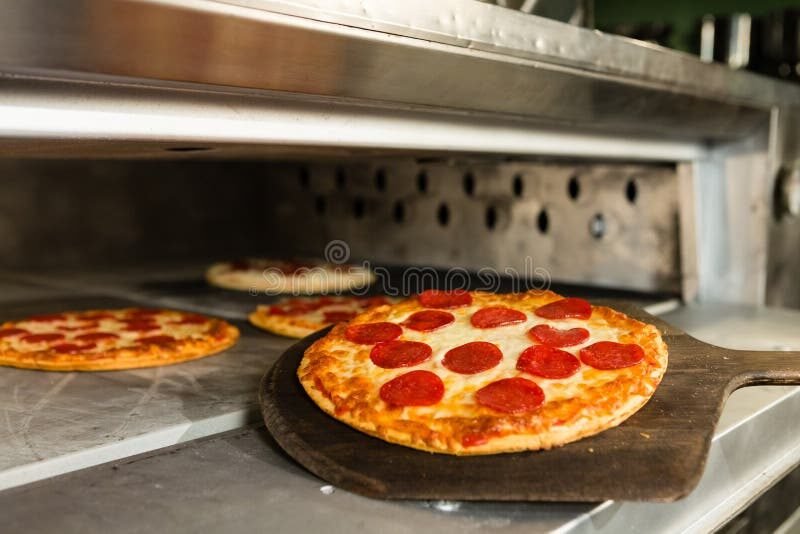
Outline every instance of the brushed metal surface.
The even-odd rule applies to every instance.
[[[285,201],[279,209],[266,210],[267,226],[288,230],[272,236],[273,247],[318,257],[330,240],[345,240],[353,259],[384,263],[457,267],[475,270],[486,268],[559,282],[636,290],[681,293],[678,211],[678,181],[674,166],[652,165],[455,160],[375,160],[357,163],[318,163],[280,169],[271,190]],[[295,228],[303,228],[303,239],[297,239]]]
[[[703,63],[698,57],[645,42],[572,26],[544,18],[463,0],[440,0],[436,2],[409,0],[399,4],[375,0],[218,0],[227,4],[298,16],[313,20],[371,29],[391,34],[421,38],[429,41],[518,57],[534,58],[539,62],[574,67],[599,74],[626,77],[677,91],[705,95],[714,95],[718,98],[762,103],[797,105],[800,93],[794,86],[751,73]]]
[[[0,405],[4,422],[0,427],[0,489],[17,486],[86,467],[241,427],[259,419],[255,391],[263,371],[290,344],[290,340],[269,335],[238,323],[243,335],[236,346],[219,355],[171,366],[110,372],[46,372],[0,367]],[[28,315],[59,310],[130,306],[132,301],[113,298],[81,295],[61,296],[50,288],[50,296],[32,300],[4,302],[1,321]]]
[[[512,115],[614,132],[648,132],[662,137],[677,136],[698,140],[738,138],[765,120],[771,105],[800,103],[800,89],[746,73],[735,73],[678,53],[477,2],[449,0],[441,3],[404,2],[401,9],[376,2],[272,2],[265,0],[218,2],[207,0],[84,0],[75,4],[32,1],[0,4],[0,71],[11,77],[30,75],[100,81],[114,78],[168,85],[173,82],[254,89],[351,99],[394,107],[421,106]]]
[[[457,152],[499,154],[539,154],[666,161],[702,158],[707,148],[695,140],[664,137],[662,131],[633,136],[618,131],[602,132],[590,123],[582,129],[537,124],[484,112],[456,113],[422,107],[375,105],[329,97],[311,97],[272,92],[258,95],[242,89],[168,85],[160,87],[138,83],[93,83],[20,77],[4,78],[0,74],[0,156],[10,158],[63,157],[177,159],[313,158],[402,154],[420,156]]]

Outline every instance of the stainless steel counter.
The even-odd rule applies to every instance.
[[[6,511],[4,526],[10,531],[59,529],[66,532],[194,531],[205,529],[245,532],[255,528],[276,532],[313,531],[349,532],[354,531],[409,532],[433,528],[438,531],[569,532],[613,532],[642,529],[655,532],[683,530],[703,532],[722,525],[800,461],[800,438],[791,430],[800,406],[800,387],[756,387],[735,392],[726,406],[700,486],[686,499],[675,503],[517,504],[437,502],[386,502],[370,500],[340,491],[315,478],[286,457],[260,426],[246,427],[252,416],[229,419],[229,426],[207,423],[203,432],[190,430],[189,421],[213,420],[212,416],[194,417],[186,414],[205,403],[184,371],[191,363],[172,368],[126,373],[102,373],[92,376],[91,398],[114,386],[121,395],[110,405],[127,407],[128,421],[121,444],[108,446],[114,455],[102,457],[102,449],[86,452],[92,464],[114,459],[109,463],[78,471],[85,463],[60,460],[60,464],[51,463],[29,480],[73,472],[1,492],[0,503]],[[800,348],[796,332],[800,312],[733,306],[695,306],[666,312],[662,317],[702,339],[734,348]],[[238,371],[233,365],[223,372],[217,366],[223,355],[194,363],[213,365],[218,372],[206,374],[213,383],[217,374],[228,374],[226,384],[216,389],[209,410],[230,414],[257,378],[256,365]],[[42,397],[46,405],[54,395],[68,402],[56,418],[64,421],[82,417],[68,411],[82,395],[70,390],[77,382],[67,383],[60,392]],[[77,450],[84,445],[76,435],[63,431],[47,433],[47,425],[34,426],[34,432]],[[0,375],[28,374],[39,377],[54,389],[69,376],[30,372],[0,369]],[[279,347],[270,343],[269,355],[277,354]],[[152,384],[161,382],[166,390],[152,389]],[[154,448],[185,441],[166,450]],[[137,406],[149,391],[157,393]],[[224,395],[228,409],[219,410]],[[43,385],[31,382],[29,392]],[[153,380],[152,373],[162,374],[160,380]],[[101,421],[114,423],[111,414]],[[224,429],[242,427],[219,435]],[[242,391],[239,398],[230,391]]]
[[[241,427],[259,420],[256,393],[261,374],[293,341],[259,331],[245,323],[238,322],[242,337],[236,346],[222,354],[174,366],[111,372],[85,373],[76,372],[60,373],[0,368],[0,405],[4,422],[0,427],[0,490],[59,474]],[[60,296],[58,289],[7,282],[0,282],[0,290],[27,297],[24,301],[2,301],[0,321],[30,314],[49,312],[56,307],[66,309],[115,307],[135,305],[131,300],[70,294]],[[137,301],[170,306],[145,297]]]

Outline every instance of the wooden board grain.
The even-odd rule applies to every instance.
[[[295,374],[305,349],[326,330],[293,345],[263,378],[260,394],[263,415],[268,429],[287,453],[317,476],[345,490],[374,498],[519,501],[601,501],[605,500],[672,501],[687,495],[700,480],[716,424],[726,398],[737,388],[757,384],[800,384],[800,353],[736,351],[708,345],[629,304],[613,303],[614,308],[659,327],[669,348],[669,367],[659,388],[648,404],[620,426],[553,450],[482,456],[460,457],[429,453],[391,444],[362,433],[328,416],[306,395]]]

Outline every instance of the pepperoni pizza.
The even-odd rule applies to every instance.
[[[350,296],[334,297],[321,297],[293,298],[284,299],[272,305],[262,305],[249,315],[250,322],[255,326],[276,334],[294,338],[302,338],[332,324],[349,321],[363,311],[375,306],[389,304],[399,300],[389,297],[380,296],[362,297],[354,297]]]
[[[642,407],[654,393],[667,367],[667,348],[656,328],[606,307],[594,306],[579,298],[565,298],[548,291],[500,295],[478,292],[430,290],[402,302],[370,309],[346,324],[340,324],[306,350],[297,375],[308,394],[325,412],[357,429],[387,441],[427,451],[463,455],[546,449],[564,444],[618,425]]]
[[[79,370],[84,371],[115,370],[166,365],[199,358],[219,352],[235,344],[239,336],[238,329],[224,321],[192,313],[161,309],[126,308],[109,310],[76,311],[34,316],[0,325],[0,365],[24,368],[59,371]]]
[[[307,295],[334,292],[353,291],[367,286],[374,281],[375,276],[371,270],[357,265],[316,262],[303,262],[258,258],[250,258],[213,264],[206,272],[206,279],[212,285],[226,289],[277,294]]]

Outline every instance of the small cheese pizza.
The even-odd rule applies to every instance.
[[[34,316],[0,325],[0,365],[24,368],[57,371],[105,371],[167,365],[208,356],[233,346],[240,335],[238,329],[225,321],[193,313],[162,309],[127,308],[103,310],[74,311]]]
[[[206,279],[210,284],[221,288],[277,295],[282,294],[307,295],[353,291],[369,286],[375,279],[374,273],[367,268],[355,265],[318,262],[300,262],[258,258],[250,258],[241,260],[213,264],[206,272]]]
[[[667,367],[667,348],[656,328],[606,307],[594,306],[580,298],[564,298],[548,290],[511,294],[429,290],[412,299],[367,310],[346,324],[338,325],[307,349],[298,369],[298,378],[309,396],[328,414],[357,429],[390,442],[432,452],[465,455],[548,449],[615,427],[637,411],[652,397]]]
[[[271,305],[262,305],[249,315],[250,322],[255,326],[276,334],[294,338],[302,338],[330,325],[341,322],[347,322],[365,310],[376,306],[395,303],[400,299],[382,296],[358,297],[349,296],[335,297],[324,296],[320,297],[293,298],[284,299]]]

